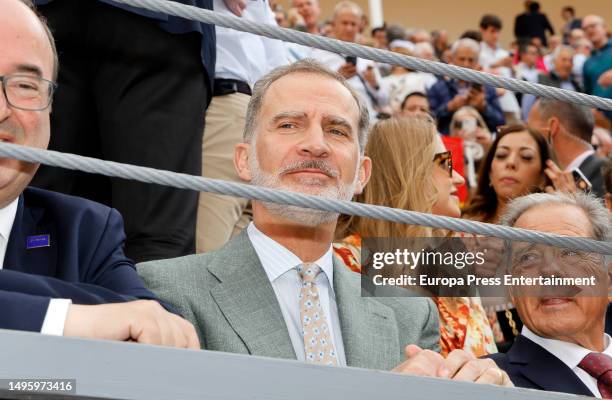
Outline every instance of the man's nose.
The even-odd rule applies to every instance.
[[[299,151],[300,155],[319,158],[329,156],[330,148],[324,131],[319,127],[313,127],[305,132],[302,140],[299,145]]]
[[[2,121],[9,117],[12,112],[12,110],[9,104],[4,90],[2,85],[2,90],[0,90],[0,121]],[[0,82],[1,85],[3,83],[1,82]]]

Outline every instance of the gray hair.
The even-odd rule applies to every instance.
[[[428,52],[432,53],[435,57],[435,50],[432,44],[428,42],[420,42],[415,44],[415,52],[418,57],[422,57],[424,52],[430,51]]]
[[[250,144],[255,136],[257,122],[266,92],[273,83],[287,75],[300,73],[305,74],[316,74],[336,81],[349,91],[356,103],[359,113],[358,130],[357,134],[360,152],[363,156],[367,142],[369,127],[369,112],[367,106],[360,96],[347,82],[340,74],[329,69],[315,60],[309,59],[304,59],[289,65],[279,67],[271,71],[256,82],[253,88],[252,95],[247,110],[245,127],[243,135],[243,141]]]
[[[472,39],[468,38],[463,38],[454,42],[451,48],[451,55],[455,55],[459,48],[466,47],[472,50],[477,54],[481,53],[480,52],[480,44],[476,41]]]
[[[561,52],[565,51],[569,52],[572,56],[574,55],[575,51],[573,47],[568,45],[558,45],[553,52],[553,59],[556,59],[559,55]]]
[[[589,107],[579,105],[552,99],[540,98],[537,103],[538,110],[543,120],[553,117],[558,118],[561,123],[569,134],[589,144],[590,144],[594,126],[594,117]]]
[[[336,4],[333,11],[333,18],[335,19],[340,12],[345,10],[349,10],[356,14],[360,19],[363,15],[363,11],[361,7],[355,3],[351,1],[347,0],[344,0]]]
[[[591,224],[591,235],[593,239],[603,241],[610,241],[610,213],[603,205],[600,200],[593,196],[579,191],[575,193],[564,193],[560,192],[550,193],[536,193],[517,198],[513,200],[508,204],[505,212],[500,221],[501,225],[514,226],[517,220],[526,212],[534,207],[553,204],[573,206],[582,210],[587,216]]]

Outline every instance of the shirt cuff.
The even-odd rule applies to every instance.
[[[72,303],[72,299],[51,299],[41,328],[41,334],[50,335],[63,336],[65,323],[69,307]]]

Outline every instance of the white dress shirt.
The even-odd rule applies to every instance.
[[[582,153],[573,160],[565,169],[565,171],[571,171],[576,168],[579,168],[582,163],[590,156],[596,152],[592,149],[591,149]]]
[[[386,86],[382,84],[382,79],[378,68],[375,62],[361,58],[357,58],[357,65],[356,63],[357,74],[347,81],[351,86],[361,97],[365,101],[369,111],[371,120],[375,120],[377,113],[375,106],[384,107],[388,102],[388,95]],[[341,66],[346,63],[345,57],[339,54],[319,49],[314,49],[311,54],[310,57],[318,61],[333,71],[338,71]],[[363,76],[368,67],[373,67],[376,80],[379,86],[378,89],[372,87],[368,84]],[[376,99],[376,105],[372,99],[372,98]]]
[[[491,67],[491,65],[509,56],[509,52],[499,46],[497,46],[494,48],[491,47],[483,41],[481,44],[481,48],[479,56],[479,63],[483,68],[487,69]]]
[[[254,83],[271,70],[279,66],[288,64],[290,60],[288,51],[283,42],[249,33],[222,27],[216,24],[216,55],[215,78],[224,79],[232,79],[247,82],[252,89]],[[247,0],[245,10],[240,18],[255,22],[277,25],[272,11],[267,0]],[[223,0],[213,0],[213,11],[226,15],[236,16],[227,8]]]
[[[71,300],[69,299],[51,299],[43,323],[41,331],[42,334],[57,335],[63,336],[64,326]],[[14,223],[18,206],[18,198],[0,210],[0,270],[4,265],[4,261],[10,234]],[[34,249],[30,251],[36,251]]]
[[[296,267],[303,263],[296,255],[263,233],[251,222],[247,228],[247,234],[257,254],[276,295],[295,352],[298,360],[305,361],[305,350],[303,340],[299,301],[299,296],[302,286],[302,282],[297,271]],[[315,262],[321,269],[321,273],[315,279],[323,310],[325,314],[338,359],[338,366],[346,366],[346,361],[339,319],[339,315],[333,287],[333,256],[331,244],[328,250],[320,259]]]
[[[573,343],[552,339],[543,338],[530,331],[526,326],[523,326],[521,334],[531,340],[545,349],[560,360],[569,367],[593,394],[596,398],[602,398],[597,386],[597,380],[584,370],[578,366],[584,357],[593,351],[585,348]],[[612,342],[609,335],[604,334],[604,343],[605,349],[602,353],[612,357]]]

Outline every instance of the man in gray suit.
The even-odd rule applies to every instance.
[[[215,252],[141,264],[139,270],[147,285],[162,299],[172,304],[196,326],[204,349],[298,360],[320,364],[361,367],[506,385],[511,385],[507,376],[490,360],[478,360],[459,349],[446,359],[435,352],[439,339],[438,311],[431,300],[423,298],[361,298],[360,277],[334,258],[331,247],[338,214],[289,206],[253,201],[253,221],[243,233]],[[371,161],[364,153],[368,130],[368,111],[360,98],[341,76],[312,61],[304,60],[289,66],[277,68],[255,84],[247,112],[244,141],[235,146],[235,166],[240,178],[255,185],[347,200],[362,190],[370,175]]]

